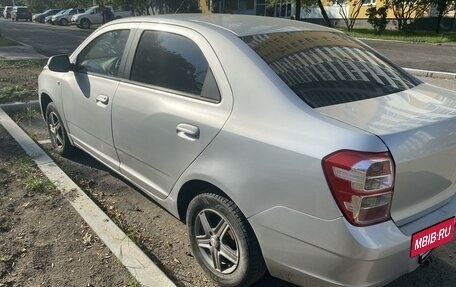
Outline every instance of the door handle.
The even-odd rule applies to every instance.
[[[107,105],[109,101],[109,97],[105,95],[98,95],[98,97],[96,99],[97,104]]]
[[[192,141],[199,139],[200,134],[200,130],[199,127],[193,125],[182,123],[181,123],[177,125],[176,130],[177,135],[182,138]]]

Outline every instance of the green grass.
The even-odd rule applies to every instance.
[[[355,29],[351,32],[348,32],[351,36],[359,38],[365,38],[380,39],[389,40],[408,41],[412,42],[435,43],[439,43],[456,42],[456,32],[442,32],[438,34],[434,32],[430,31],[415,31],[407,32],[396,30],[386,30],[381,33],[383,34],[375,34],[373,30],[367,29]],[[348,30],[341,29],[346,32]]]
[[[33,108],[29,107],[27,107],[27,108],[21,111],[14,116],[15,121],[19,123],[20,122],[27,121],[29,124],[30,127],[32,120],[39,117],[40,115],[39,111]]]
[[[20,97],[27,93],[26,89],[20,86],[16,85],[7,85],[9,86],[4,86],[4,87],[0,89],[0,100],[7,99],[15,97]]]
[[[128,283],[128,287],[138,287],[140,286],[140,282],[135,279],[135,278],[131,276],[129,281]]]
[[[54,195],[55,191],[54,185],[45,177],[40,173],[34,165],[31,159],[27,157],[24,157],[17,162],[17,168],[23,182],[25,186],[28,190],[45,194],[47,200]]]
[[[38,59],[32,59],[28,60],[14,60],[0,61],[0,69],[4,69],[13,68],[15,69],[20,68],[24,68],[33,67],[42,68],[46,64],[46,60]]]
[[[0,47],[5,46],[19,46],[22,44],[18,44],[20,43],[14,41],[0,36]]]

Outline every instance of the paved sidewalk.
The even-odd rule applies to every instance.
[[[23,46],[10,46],[0,47],[0,59],[18,60],[29,59],[46,59],[49,58],[45,56],[36,52],[33,48],[33,47],[25,45],[21,45]]]

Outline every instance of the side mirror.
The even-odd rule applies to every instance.
[[[57,55],[49,58],[47,65],[50,70],[56,72],[67,72],[71,70],[71,66],[68,55]]]

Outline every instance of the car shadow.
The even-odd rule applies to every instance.
[[[445,286],[456,286],[456,242],[454,241],[449,244],[438,248],[437,248],[431,256],[433,261],[428,267],[419,267],[414,271],[401,277],[387,285],[384,287],[407,287],[418,286],[422,287]]]

